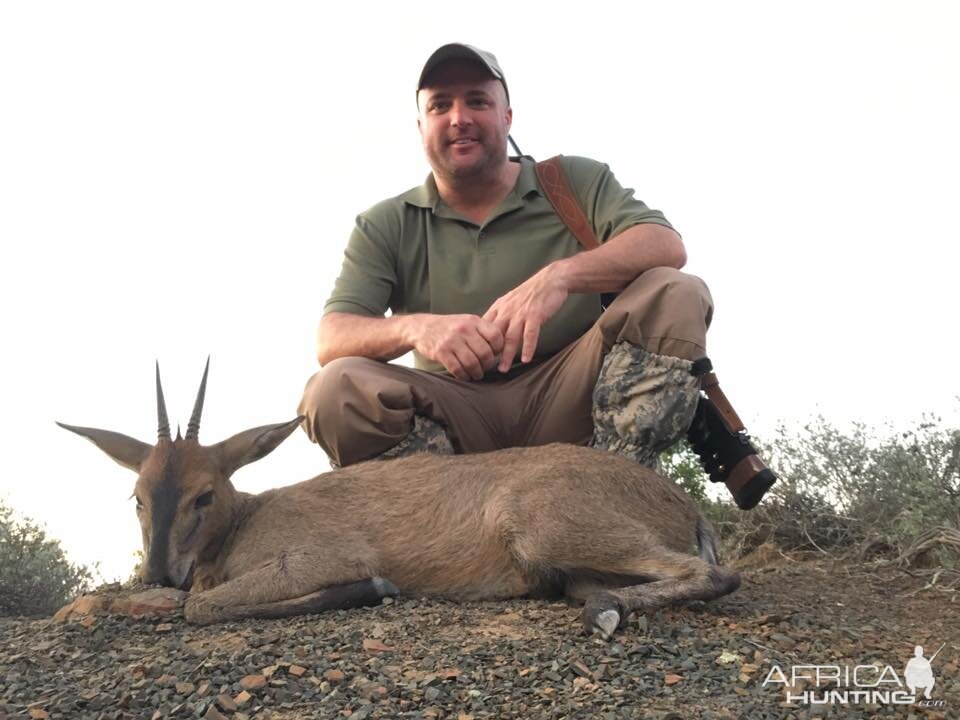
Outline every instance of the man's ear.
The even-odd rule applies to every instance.
[[[420,128],[420,118],[424,109],[422,104],[424,96],[423,93],[424,91],[422,89],[417,91],[416,97],[417,115],[418,128]]]

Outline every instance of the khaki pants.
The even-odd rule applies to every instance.
[[[444,426],[457,452],[474,453],[515,446],[534,446],[558,441],[586,445],[593,435],[592,397],[605,355],[615,344],[626,341],[651,353],[691,361],[705,356],[705,336],[714,309],[709,291],[701,279],[664,266],[646,271],[625,289],[586,334],[549,359],[513,377],[472,382],[359,357],[342,357],[327,364],[308,381],[298,412],[306,417],[302,426],[312,441],[319,443],[335,463],[344,466],[378,456],[404,439],[411,431],[414,414],[430,417]]]

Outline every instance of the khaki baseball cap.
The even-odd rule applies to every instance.
[[[425,80],[436,67],[445,62],[452,60],[466,60],[480,63],[489,71],[492,77],[500,81],[506,92],[507,100],[509,105],[509,92],[504,75],[495,56],[491,53],[466,44],[452,43],[440,47],[428,58],[421,72],[417,87],[418,92],[424,85]]]

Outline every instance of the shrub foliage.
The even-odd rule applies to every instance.
[[[10,507],[0,500],[0,615],[50,615],[75,596],[89,589],[93,576],[88,568],[72,564],[67,560],[58,540],[48,538],[44,530],[30,519],[17,520]]]
[[[762,443],[762,456],[781,478],[761,504],[750,512],[740,512],[730,502],[723,487],[720,501],[703,500],[704,492],[690,466],[697,458],[682,444],[660,460],[666,474],[685,487],[702,505],[735,555],[743,555],[767,540],[786,550],[808,550],[815,553],[860,560],[883,558],[914,564],[956,567],[960,541],[960,429],[946,427],[940,418],[926,417],[905,432],[881,431],[858,423],[849,430],[841,430],[820,416],[793,434],[781,427],[770,444]]]

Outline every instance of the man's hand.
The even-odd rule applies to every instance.
[[[504,340],[498,368],[501,373],[509,370],[518,351],[522,350],[520,357],[521,362],[528,363],[534,356],[542,325],[560,309],[568,295],[560,264],[554,263],[545,267],[520,285],[496,300],[483,316],[483,320],[492,323],[503,336]]]
[[[504,347],[504,339],[499,327],[485,319],[470,314],[448,315],[420,314],[411,317],[411,343],[418,352],[429,359],[441,364],[455,377],[461,380],[481,380],[485,372],[494,366],[497,356]]]

